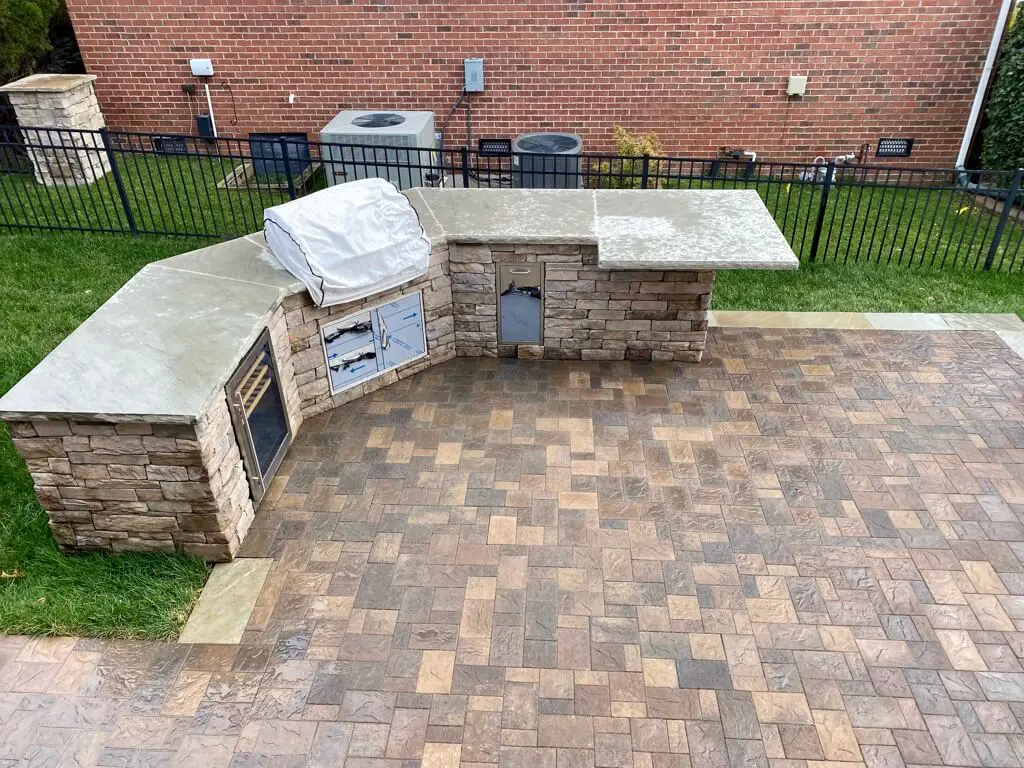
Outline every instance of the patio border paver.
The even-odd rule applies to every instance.
[[[242,640],[245,628],[250,618],[265,580],[273,565],[273,560],[268,558],[239,558],[229,563],[219,564],[213,571],[200,597],[179,638],[179,643],[238,644]]]
[[[1020,356],[1024,358],[1024,322],[1017,315],[1009,313],[915,313],[799,312],[711,310],[709,314],[709,327],[738,327],[792,329],[821,329],[852,330],[857,329],[915,331],[993,331]]]

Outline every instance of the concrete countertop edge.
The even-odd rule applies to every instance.
[[[482,234],[445,235],[446,243],[455,245],[462,244],[470,245],[485,244],[498,244],[525,245],[529,244],[544,245],[599,245],[599,241],[596,237],[580,236],[561,237],[557,236],[537,236],[511,235],[507,237],[496,238],[492,235]]]
[[[599,257],[599,269],[638,271],[719,271],[752,269],[764,271],[791,271],[799,268],[799,261],[795,259],[791,261],[768,261],[750,262],[728,261],[675,262],[642,261],[620,262],[613,260],[601,262]]]
[[[141,423],[187,425],[196,424],[198,417],[179,414],[137,414],[133,413],[42,411],[10,411],[0,410],[0,420],[7,422],[36,421],[74,421],[84,423]]]

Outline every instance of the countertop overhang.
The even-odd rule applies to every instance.
[[[302,283],[277,265],[266,252],[261,232],[176,256],[146,266],[0,399],[0,419],[69,418],[82,420],[193,423],[220,394],[228,378],[285,297],[304,290]],[[597,244],[599,269],[649,270],[796,269],[799,262],[755,190],[633,190],[421,189],[406,192],[432,243]]]
[[[462,243],[597,244],[599,269],[700,270],[737,269],[796,269],[799,262],[756,190],[669,190],[443,189],[421,188],[406,192],[431,239]]]

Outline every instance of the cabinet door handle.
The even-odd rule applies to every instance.
[[[368,360],[376,358],[376,351],[369,351],[362,353],[357,353],[349,357],[341,359],[336,363],[329,366],[331,370],[336,372],[349,370],[352,366],[364,360]]]
[[[371,330],[371,324],[367,321],[362,321],[340,328],[338,328],[324,336],[325,343],[331,343],[347,333],[362,333]]]

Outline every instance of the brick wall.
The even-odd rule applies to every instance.
[[[581,132],[589,149],[609,149],[613,124],[658,132],[671,152],[707,156],[723,145],[751,148],[766,157],[809,160],[818,154],[836,155],[887,134],[916,137],[914,161],[946,164],[955,157],[997,12],[996,0],[699,0],[691,2],[534,1],[528,4],[398,0],[386,4],[364,0],[225,3],[182,0],[67,0],[89,72],[98,75],[97,90],[109,125],[121,129],[191,132],[189,106],[180,86],[189,81],[188,58],[212,56],[217,70],[213,94],[220,129],[238,135],[250,130],[316,130],[340,109],[372,107],[428,109],[442,116],[459,93],[463,57],[486,58],[487,93],[472,96],[475,135],[508,135],[539,128]],[[791,72],[810,76],[808,93],[801,101],[787,101],[784,82]],[[463,140],[463,114],[451,120],[451,140]],[[235,125],[229,92],[222,84],[230,84],[238,111]],[[298,96],[294,107],[285,103],[289,92]]]

